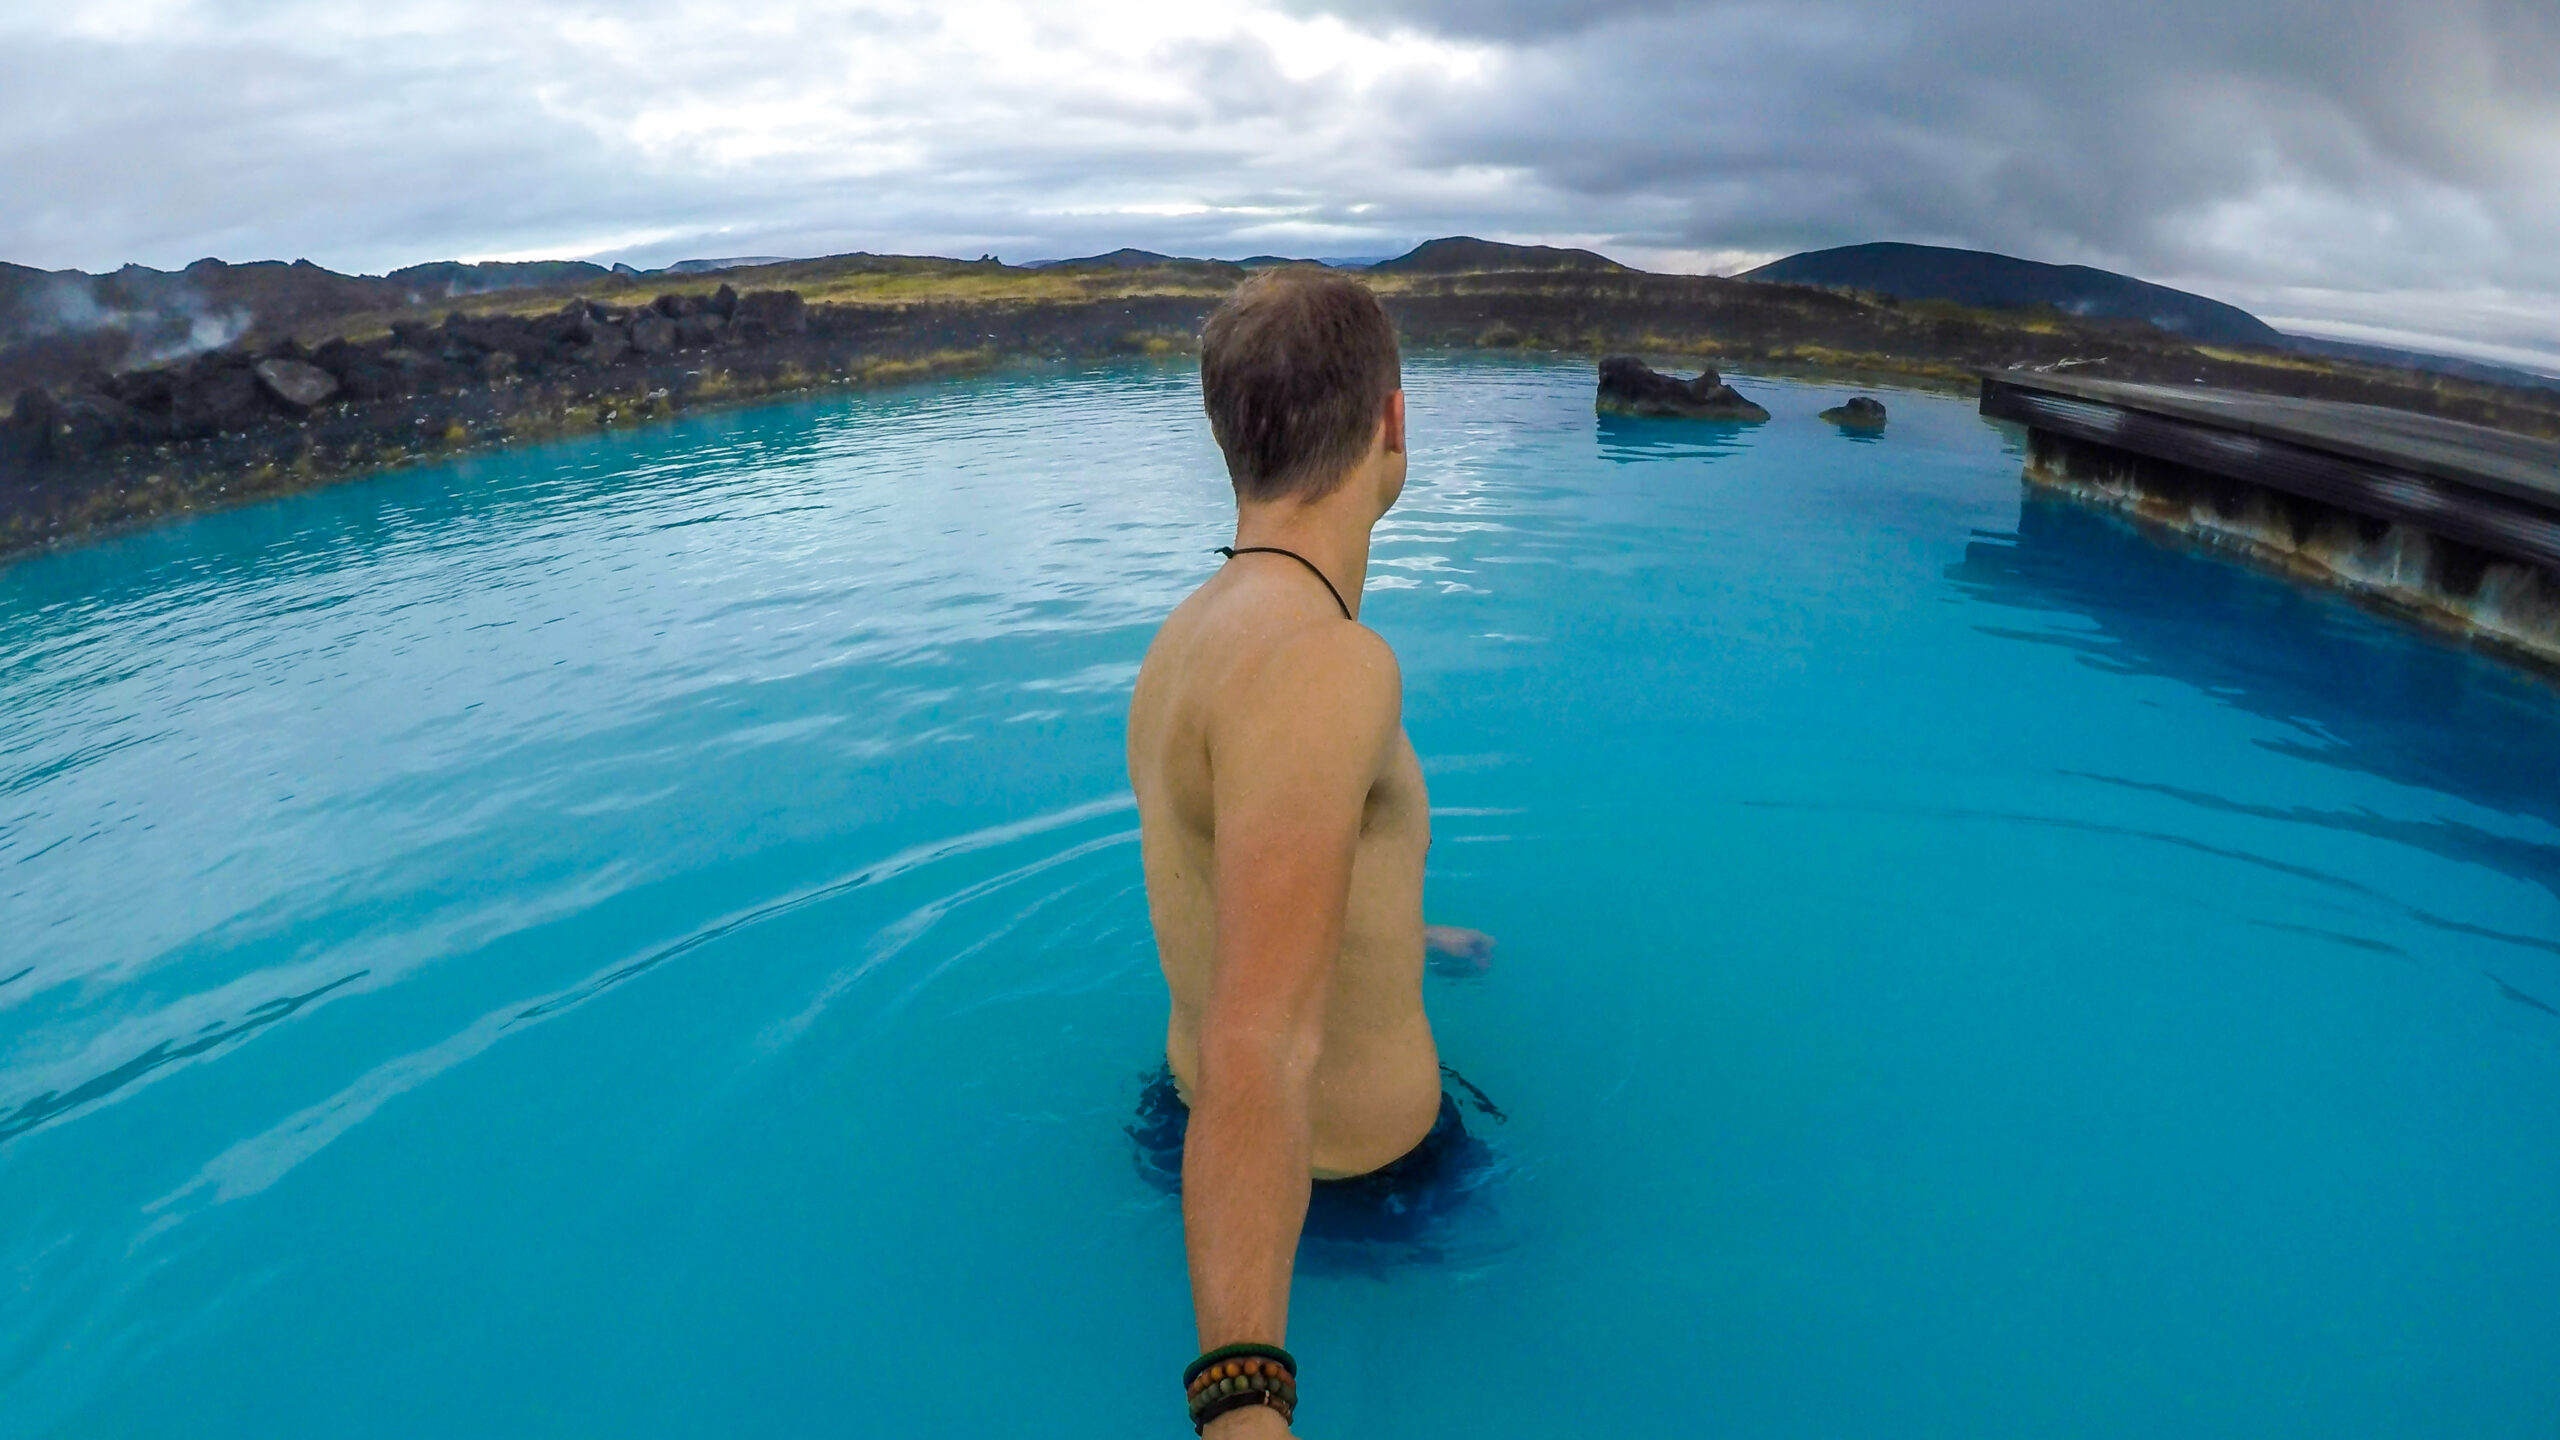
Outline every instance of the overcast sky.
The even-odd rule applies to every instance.
[[[285,257],[371,273],[427,259],[577,257],[655,264],[688,257],[876,251],[1035,259],[1134,245],[1188,254],[1382,255],[1446,233],[1589,246],[1650,269],[1722,272],[1794,250],[1882,238],[1944,243],[2120,269],[2243,304],[2284,327],[2386,341],[2427,336],[2473,352],[2560,368],[2560,0],[1991,0],[1751,4],[1634,0],[1418,0],[1347,8],[1302,0],[861,3],[853,0],[0,0],[0,258],[53,268]]]

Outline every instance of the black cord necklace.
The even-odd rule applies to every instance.
[[[1294,551],[1279,547],[1263,546],[1219,547],[1215,553],[1231,558],[1241,554],[1266,553],[1285,556],[1296,561],[1317,577],[1336,602],[1346,620],[1355,618],[1334,584],[1316,564]]]

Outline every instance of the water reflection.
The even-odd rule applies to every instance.
[[[2446,639],[2375,617],[2336,593],[2274,580],[2248,566],[2143,535],[2121,518],[2030,489],[2023,494],[2015,537],[1982,535],[1946,573],[1949,579],[1986,602],[2047,615],[2059,612],[2085,617],[2096,630],[2077,634],[2036,627],[1982,627],[1991,634],[2073,649],[2091,666],[2175,679],[2290,728],[2295,734],[2258,742],[2270,750],[2560,826],[2560,753],[2548,744],[2560,697],[2548,678],[2470,653]],[[2356,811],[2253,805],[2122,777],[2088,776],[2210,809],[2385,837],[2463,862],[2488,866],[2560,895],[2560,847],[2451,820],[2409,820]]]
[[[1713,460],[1745,450],[1744,439],[1757,422],[1610,416],[1597,416],[1597,435],[1601,457],[1621,464],[1690,460]]]

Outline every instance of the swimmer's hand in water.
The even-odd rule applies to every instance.
[[[1426,953],[1433,969],[1443,974],[1463,976],[1483,975],[1489,970],[1495,942],[1491,936],[1481,931],[1462,927],[1426,925],[1424,931]]]

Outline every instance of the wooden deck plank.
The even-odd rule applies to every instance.
[[[2560,443],[2375,406],[2295,399],[2222,389],[2137,384],[2031,372],[2004,371],[1985,374],[1984,412],[1992,415],[1996,387],[2075,400],[2276,442],[2504,496],[2530,505],[2560,510]],[[2262,477],[2234,470],[2233,478],[2259,481]]]

